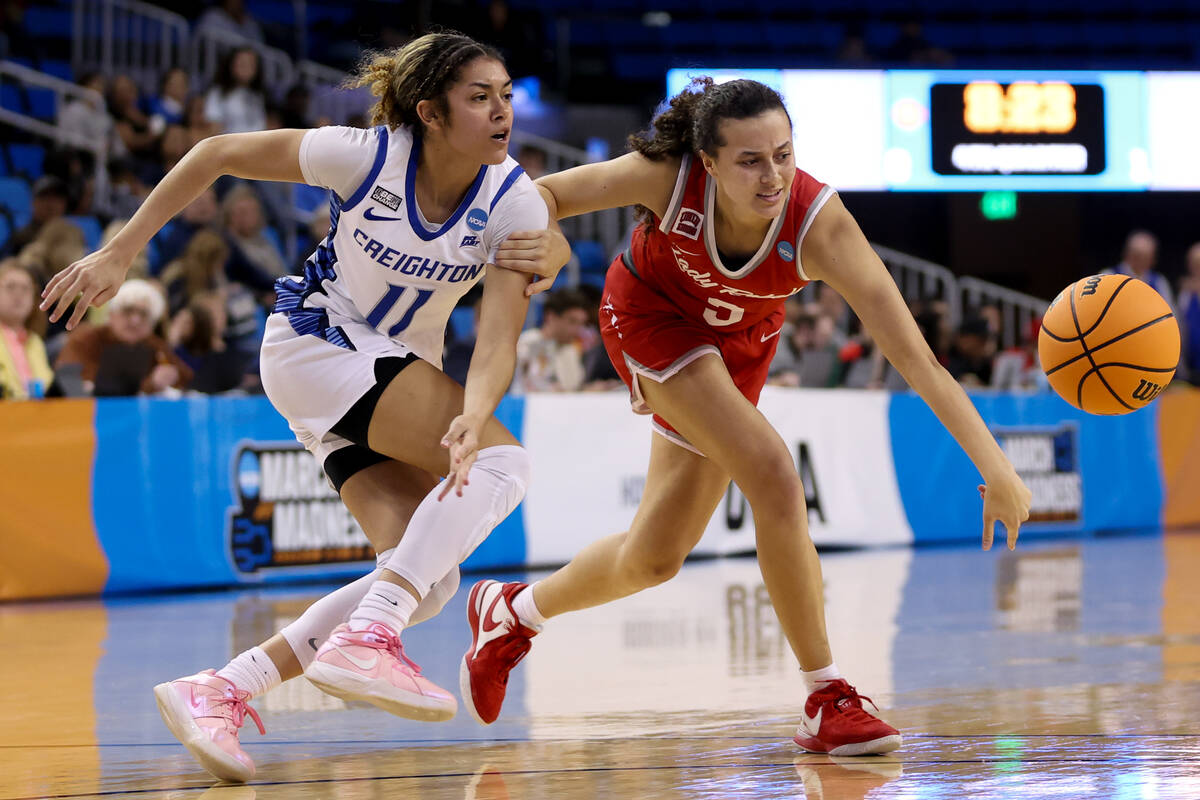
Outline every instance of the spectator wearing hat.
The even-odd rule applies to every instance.
[[[109,316],[104,325],[83,324],[70,333],[56,364],[57,369],[70,365],[79,365],[85,390],[98,396],[112,396],[161,393],[167,390],[187,388],[193,376],[192,371],[154,331],[165,311],[166,302],[160,290],[148,281],[134,278],[125,282],[108,304]]]
[[[24,247],[32,242],[46,223],[64,216],[67,211],[69,199],[67,186],[63,180],[53,175],[44,175],[33,184],[32,191],[31,218],[29,223],[16,231],[10,236],[6,251],[11,254],[19,253]]]

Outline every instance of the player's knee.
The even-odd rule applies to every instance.
[[[501,519],[517,507],[524,497],[532,477],[532,462],[527,451],[523,447],[511,445],[499,445],[486,448],[480,450],[476,462],[477,467],[488,471],[500,478],[505,488],[502,498],[502,503],[505,507],[499,515]]]
[[[680,554],[666,553],[653,553],[623,558],[623,571],[627,580],[639,588],[646,588],[666,582],[679,573],[687,553]]]
[[[788,518],[799,515],[803,516],[805,505],[805,492],[803,484],[789,458],[778,463],[770,465],[764,470],[765,474],[755,481],[753,487],[746,495],[756,515],[768,515],[772,518]]]

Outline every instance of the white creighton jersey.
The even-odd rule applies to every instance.
[[[440,367],[447,317],[463,295],[483,276],[485,264],[493,262],[499,245],[514,231],[545,229],[549,212],[531,180],[510,156],[500,165],[483,165],[459,206],[443,224],[428,224],[417,205],[414,186],[421,145],[405,127],[392,131],[381,125],[371,130],[340,127],[317,128],[304,135],[299,158],[306,183],[331,188],[330,232],[305,263],[304,276],[284,278],[277,281],[275,311],[285,313],[296,333],[314,335],[339,346],[356,349],[355,344],[339,325],[348,321],[364,322],[382,335],[398,339],[422,359]]]

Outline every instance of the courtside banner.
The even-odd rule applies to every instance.
[[[1022,534],[1061,534],[1091,531],[1151,529],[1160,526],[1163,495],[1157,432],[1158,405],[1122,416],[1093,416],[1075,409],[1052,393],[1019,394],[981,393],[971,395],[972,402],[1033,494],[1030,519],[1022,528]],[[917,542],[972,539],[982,534],[982,501],[975,487],[981,482],[978,470],[921,399],[915,395],[897,394],[891,398],[890,421],[893,454],[904,507]]]
[[[534,479],[523,509],[529,563],[539,565],[563,563],[595,539],[628,529],[643,494],[652,433],[649,418],[632,414],[625,394],[536,394],[527,396],[523,439],[534,464]],[[809,508],[810,531],[817,545],[871,546],[911,542],[912,538],[896,484],[887,425],[888,395],[881,393],[850,390],[802,390],[766,387],[759,406],[780,433],[805,484]],[[716,555],[755,551],[754,522],[749,506],[736,486],[729,486],[694,553]]]

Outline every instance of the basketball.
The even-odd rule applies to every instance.
[[[1071,405],[1092,414],[1116,415],[1138,410],[1152,401],[1172,379],[1180,356],[1180,330],[1167,302],[1147,283],[1129,276],[1114,274],[1088,277],[1071,284],[1052,301],[1044,317],[1038,344],[1040,364],[1052,388]]]

